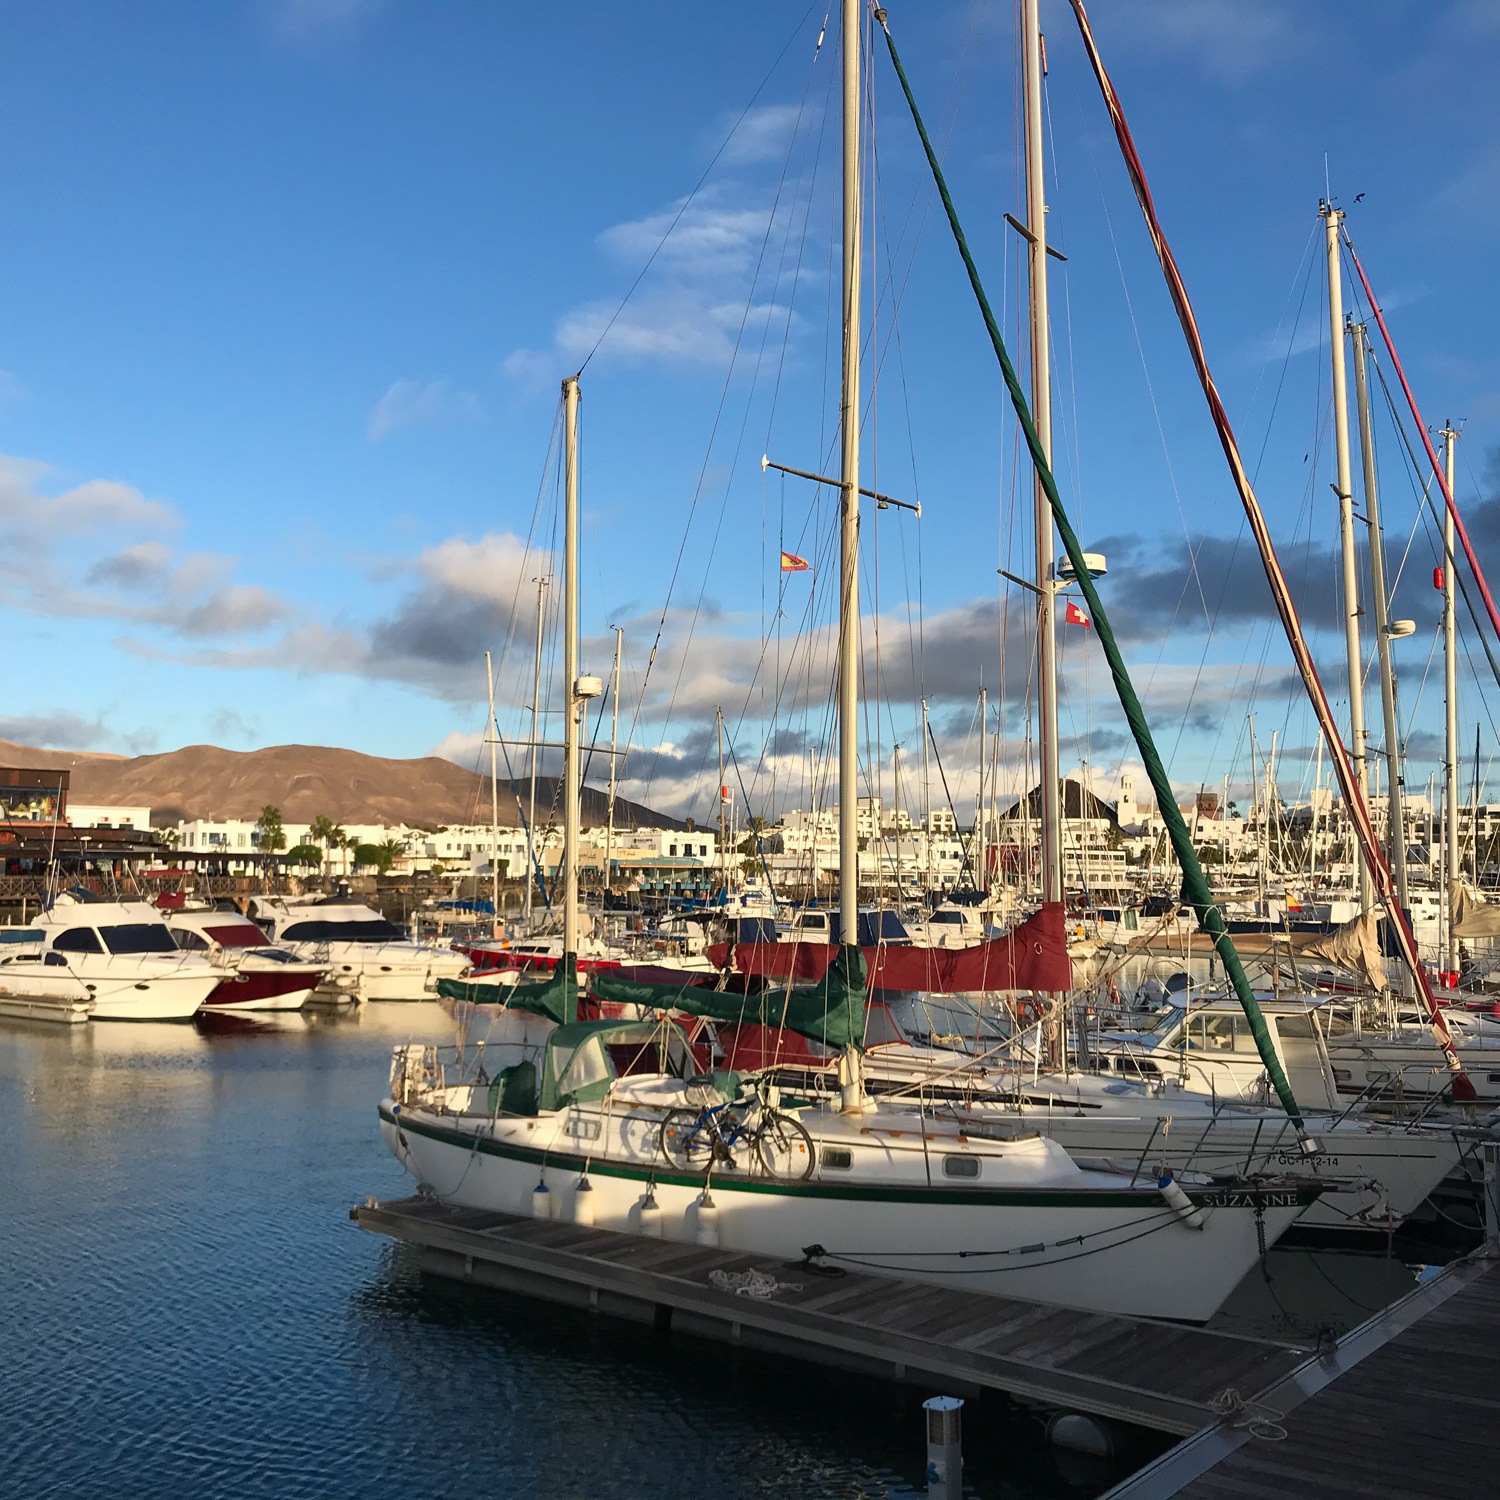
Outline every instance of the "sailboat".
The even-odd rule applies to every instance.
[[[768,1082],[701,1074],[674,1020],[579,1022],[578,948],[579,717],[596,679],[578,676],[578,378],[565,379],[565,779],[564,957],[546,985],[517,987],[484,1048],[484,1071],[448,1082],[446,1059],[429,1047],[398,1047],[379,1115],[384,1143],[415,1179],[446,1202],[513,1213],[557,1214],[583,1224],[788,1258],[796,1254],[944,1284],[960,1273],[969,1287],[1106,1312],[1206,1321],[1258,1258],[1324,1190],[1315,1180],[1147,1177],[1105,1164],[1083,1167],[1054,1141],[1020,1123],[998,1118],[964,1128],[940,1127],[921,1110],[872,1104],[863,1085],[861,1051],[867,982],[865,954],[847,940],[814,988],[789,990],[781,1007],[785,1022],[840,1048],[840,1098],[835,1102],[784,1095]],[[861,222],[861,0],[843,0],[843,367],[841,397],[841,577],[838,683],[841,932],[857,935],[857,724]],[[705,1155],[694,1150],[705,1136],[718,1141]]]

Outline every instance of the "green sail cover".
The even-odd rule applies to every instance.
[[[778,987],[753,995],[730,994],[699,986],[653,983],[615,978],[602,971],[591,976],[591,991],[597,998],[615,1003],[634,1003],[661,1009],[672,1009],[726,1023],[780,1027],[835,1048],[863,1044],[867,965],[860,947],[845,945],[830,965],[822,980],[812,986],[789,989]]]
[[[545,981],[502,986],[465,980],[440,979],[436,991],[441,998],[478,1004],[501,1005],[534,1013],[550,1019],[560,1025],[573,1020],[573,997],[577,985],[569,986],[563,965],[559,965]]]

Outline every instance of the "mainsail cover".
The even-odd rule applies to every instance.
[[[911,945],[866,947],[862,950],[872,989],[908,990],[947,994],[1027,990],[1051,993],[1071,990],[1072,974],[1067,950],[1064,908],[1061,902],[1050,902],[1006,936],[963,949],[938,949]],[[722,968],[730,962],[740,974],[818,981],[828,972],[839,950],[834,946],[808,943],[746,944],[712,946],[708,951],[713,962]]]
[[[863,1044],[865,1025],[866,959],[860,948],[828,949],[820,970],[809,987],[782,986],[747,995],[690,984],[672,985],[656,984],[613,976],[609,971],[595,971],[590,980],[591,994],[603,1001],[646,1005],[706,1017],[718,1022],[783,1028],[836,1048]],[[739,945],[747,948],[779,945]]]
[[[1363,975],[1376,991],[1384,990],[1388,983],[1380,950],[1377,915],[1373,910],[1365,912],[1342,924],[1304,949],[1302,957],[1320,958]]]
[[[1468,939],[1500,936],[1500,906],[1492,903],[1467,881],[1455,880],[1450,884],[1451,896],[1450,907],[1454,933],[1456,937]]]

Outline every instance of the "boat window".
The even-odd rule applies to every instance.
[[[208,926],[204,930],[209,938],[224,948],[255,947],[263,945],[266,941],[266,934],[256,925],[247,921]]]
[[[126,955],[176,952],[177,948],[169,929],[162,923],[130,923],[103,927],[101,932],[109,952],[118,955]]]
[[[97,933],[91,928],[69,929],[58,935],[51,944],[53,948],[61,951],[83,953],[102,953],[104,950]]]
[[[1311,1040],[1316,1034],[1311,1016],[1284,1015],[1276,1018],[1278,1034],[1284,1038],[1304,1039]]]
[[[979,1177],[981,1169],[981,1162],[979,1158],[971,1156],[947,1155],[943,1157],[943,1174],[952,1178],[975,1179]]]
[[[186,929],[174,928],[172,934],[176,946],[183,951],[206,951],[210,946],[207,940],[200,933]]]
[[[934,924],[963,925],[964,917],[961,912],[951,911],[936,911],[929,920]]]
[[[832,1170],[850,1170],[852,1166],[852,1150],[846,1148],[824,1147],[819,1154],[819,1162],[822,1168]]]
[[[44,965],[67,967],[67,960],[63,954],[54,952],[48,952],[44,957]]]
[[[1139,917],[1137,912],[1133,909],[1124,912],[1124,926],[1127,931],[1139,931]]]
[[[44,936],[42,930],[30,928],[0,928],[0,944],[10,943],[15,944],[29,943],[33,944],[41,942]]]
[[[1141,1026],[1141,1030],[1150,1033],[1165,1032],[1176,1026],[1183,1018],[1185,1013],[1180,1007],[1167,1006],[1153,1016],[1145,1019]]]
[[[610,1080],[609,1060],[603,1046],[586,1042],[576,1049],[559,1079],[558,1092],[561,1097],[572,1094],[592,1084]]]
[[[1331,1038],[1351,1035],[1355,1029],[1351,1016],[1346,1012],[1332,1011],[1324,1009],[1320,1013],[1325,1036]]]
[[[1192,1017],[1188,1024],[1188,1045],[1192,1050],[1256,1052],[1254,1039],[1244,1021],[1234,1015],[1221,1014]]]
[[[280,933],[281,940],[290,941],[376,943],[404,940],[405,935],[400,928],[382,919],[341,922],[321,920],[305,920],[293,923]]]

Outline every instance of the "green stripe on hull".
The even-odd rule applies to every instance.
[[[1139,1208],[1158,1200],[1148,1187],[1137,1190],[1016,1189],[1006,1190],[961,1189],[922,1186],[894,1187],[751,1179],[718,1171],[712,1177],[712,1191],[778,1195],[809,1199],[1011,1207]],[[379,1108],[380,1119],[404,1131],[471,1151],[507,1160],[606,1177],[696,1188],[704,1185],[704,1176],[648,1166],[631,1166],[588,1155],[510,1145],[395,1114],[383,1105]],[[1213,1206],[1217,1192],[1187,1189],[1189,1197]],[[1313,1203],[1319,1194],[1314,1188],[1297,1191],[1298,1202]]]

